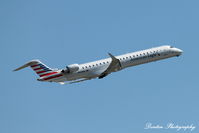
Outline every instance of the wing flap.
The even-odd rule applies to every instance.
[[[88,80],[92,80],[89,78],[85,78],[83,79],[77,80],[69,82],[58,82],[62,85],[67,84],[72,84],[82,82]]]

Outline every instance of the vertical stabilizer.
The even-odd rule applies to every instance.
[[[56,73],[58,73],[54,71],[50,68],[41,62],[42,61],[37,60],[33,60],[20,67],[14,70],[15,71],[17,71],[30,66],[33,70],[34,71],[41,77],[51,75]]]

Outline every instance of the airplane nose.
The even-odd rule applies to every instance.
[[[175,49],[176,54],[177,52],[177,56],[180,56],[183,52],[183,50],[176,48]]]
[[[179,49],[177,49],[177,52],[181,54],[183,53],[183,50]]]

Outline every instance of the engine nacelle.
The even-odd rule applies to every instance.
[[[60,72],[67,73],[73,73],[79,70],[79,65],[77,64],[73,64],[66,66],[66,69],[64,69]]]

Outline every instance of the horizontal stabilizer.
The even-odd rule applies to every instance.
[[[14,70],[15,71],[17,71],[30,66],[33,70],[34,71],[41,77],[48,76],[53,74],[57,74],[58,72],[50,68],[41,62],[42,61],[37,60],[34,60],[30,61],[22,66]]]
[[[35,64],[41,61],[38,60],[33,60],[29,62],[18,68],[12,71],[17,71],[30,66]]]

